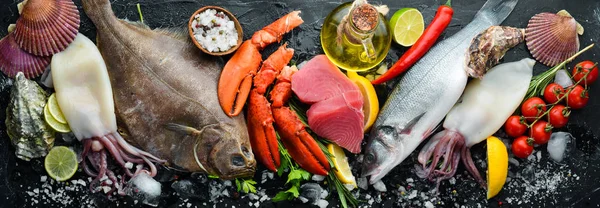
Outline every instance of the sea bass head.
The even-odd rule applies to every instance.
[[[372,184],[380,180],[390,171],[395,167],[396,161],[400,155],[403,155],[403,145],[400,141],[402,136],[393,126],[382,125],[384,126],[378,126],[372,129],[370,135],[366,148],[362,169],[362,177],[370,176],[370,183]]]
[[[196,157],[200,159],[198,163],[201,169],[205,169],[207,173],[221,177],[219,178],[227,179],[254,175],[256,165],[256,161],[250,147],[248,138],[240,138],[249,136],[246,132],[239,132],[242,130],[226,123],[220,123],[220,124],[207,126],[195,139],[196,143],[193,150]]]

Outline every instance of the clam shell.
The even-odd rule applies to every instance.
[[[16,24],[15,34],[15,38],[20,47],[26,51],[35,55],[42,56],[49,56],[65,49],[74,39],[78,31],[80,23],[80,16],[76,6],[72,0],[30,0],[24,5],[22,13]]]
[[[0,70],[9,77],[14,78],[18,72],[24,72],[25,77],[29,79],[34,78],[42,74],[47,66],[50,65],[51,57],[47,57],[37,56],[28,53],[19,47],[14,37],[14,33],[9,33],[7,36],[0,40]]]
[[[552,67],[560,63],[573,55],[578,51],[580,46],[577,33],[577,23],[573,17],[559,15],[551,13],[540,13],[531,18],[525,31],[525,35],[526,45],[535,59],[544,64]]]

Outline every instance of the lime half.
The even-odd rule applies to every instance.
[[[414,8],[403,8],[394,13],[390,21],[390,25],[392,29],[393,40],[397,43],[401,45],[406,47],[411,46],[417,41],[422,34],[424,30],[424,23],[422,14],[418,10]]]
[[[49,98],[47,104],[50,112],[53,118],[57,121],[63,124],[67,124],[67,121],[62,112],[59,106],[55,95],[57,94],[53,93]]]
[[[58,181],[64,181],[70,179],[75,173],[78,168],[77,156],[74,151],[67,147],[63,146],[54,146],[45,158],[45,168],[49,176]]]
[[[49,104],[46,104],[45,108],[44,106],[44,118],[47,124],[53,129],[58,132],[65,133],[67,133],[71,131],[71,130],[68,124],[64,124],[60,122],[59,122],[52,116],[50,111],[49,108]]]

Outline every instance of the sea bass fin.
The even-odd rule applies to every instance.
[[[203,132],[200,130],[196,129],[192,127],[187,126],[174,123],[167,123],[169,124],[165,124],[165,128],[168,130],[185,135],[196,136],[200,135]]]
[[[498,25],[504,21],[512,11],[518,2],[518,0],[487,0],[483,6],[478,12],[475,18],[482,18],[484,19],[493,25]]]
[[[188,41],[190,38],[187,32],[187,28],[177,29],[179,28],[158,28],[153,30],[155,31],[162,34],[173,37],[173,38],[184,41]]]
[[[123,21],[131,25],[142,28],[146,29],[150,29],[150,27],[143,23],[139,21],[132,21],[125,19],[123,19]]]
[[[412,129],[425,114],[427,112],[423,112],[423,113],[417,116],[411,120],[405,125],[404,126],[399,132],[400,136],[402,134],[411,134],[409,133],[413,130]]]

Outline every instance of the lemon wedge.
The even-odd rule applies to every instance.
[[[331,154],[333,156],[332,161],[336,169],[335,168],[335,173],[342,183],[347,184],[354,185],[352,186],[357,187],[357,184],[355,178],[352,174],[348,161],[343,149],[337,145],[332,143],[327,145],[327,149]]]
[[[487,180],[488,184],[487,191],[487,200],[497,195],[501,190],[506,181],[508,170],[508,155],[507,148],[501,140],[496,137],[491,136],[487,138],[487,159],[488,163]]]
[[[364,132],[367,132],[374,123],[379,112],[379,102],[374,88],[370,81],[366,78],[359,75],[353,71],[347,71],[348,78],[356,84],[360,90],[363,96],[363,101],[364,123]]]

